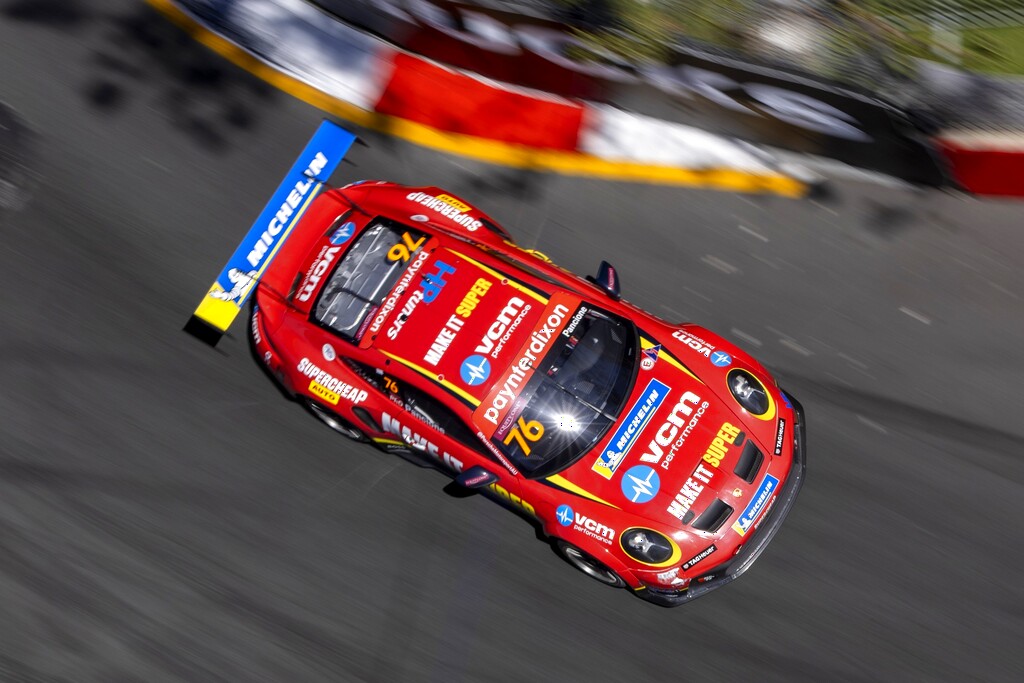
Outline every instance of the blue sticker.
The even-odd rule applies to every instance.
[[[436,271],[433,273],[423,273],[420,288],[423,294],[423,300],[425,304],[429,304],[435,300],[447,283],[444,275],[456,273],[456,269],[452,266],[438,259],[434,264]]]
[[[633,502],[643,504],[653,499],[660,489],[660,478],[656,471],[647,465],[637,465],[626,471],[621,480],[621,488],[624,495]]]
[[[731,528],[742,537],[751,528],[765,509],[768,503],[776,492],[779,482],[777,478],[771,475],[766,475],[760,486],[743,512]]]
[[[656,379],[652,379],[631,409],[624,417],[605,450],[593,464],[592,469],[606,479],[610,479],[639,437],[641,433],[669,392],[669,387]]]
[[[351,238],[355,231],[355,223],[350,221],[345,223],[341,226],[331,235],[330,240],[331,244],[336,245],[341,245],[347,242]]]
[[[490,375],[491,369],[489,361],[482,355],[476,354],[465,359],[462,364],[460,370],[461,379],[469,386],[476,386],[486,381]]]
[[[784,403],[787,408],[792,409],[793,407],[791,402],[789,398],[786,394],[785,392],[781,392],[781,395]]]
[[[573,524],[574,520],[574,511],[569,505],[563,504],[556,509],[556,517],[559,523],[563,526],[569,526]]]
[[[731,365],[732,361],[732,357],[728,353],[721,351],[716,351],[711,354],[710,359],[713,365],[717,367],[725,367]]]

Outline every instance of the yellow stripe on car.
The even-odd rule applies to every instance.
[[[412,369],[440,385],[459,396],[468,402],[474,407],[480,406],[480,401],[460,387],[449,381],[442,378],[435,372],[426,369],[412,362],[383,350],[380,350],[382,354]]]

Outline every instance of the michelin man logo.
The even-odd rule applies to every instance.
[[[217,299],[230,302],[235,301],[239,301],[245,290],[256,280],[257,272],[254,270],[244,273],[237,269],[233,268],[228,271],[228,278],[232,285],[232,289],[228,291],[211,291],[210,296]]]

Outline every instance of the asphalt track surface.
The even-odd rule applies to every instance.
[[[1022,561],[1024,330],[1024,206],[843,183],[817,202],[591,181],[489,167],[368,133],[334,179],[380,178],[445,186],[484,206],[520,238],[570,269],[591,273],[602,257],[619,267],[626,297],[666,317],[702,322],[756,353],[806,405],[809,424],[809,477],[795,510],[769,549],[740,581],[680,609],[664,610],[593,582],[554,556],[525,522],[483,498],[446,496],[443,475],[342,440],[283,398],[253,363],[240,325],[212,351],[179,329],[320,118],[318,111],[273,90],[200,48],[139,2],[0,2],[0,96],[37,134],[21,151],[38,180],[29,204],[0,213],[0,681],[1018,681],[1024,679]]]

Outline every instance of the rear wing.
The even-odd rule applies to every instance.
[[[324,120],[220,273],[185,326],[183,330],[214,347],[237,316],[261,276],[310,204],[334,171],[357,137],[329,121]]]

